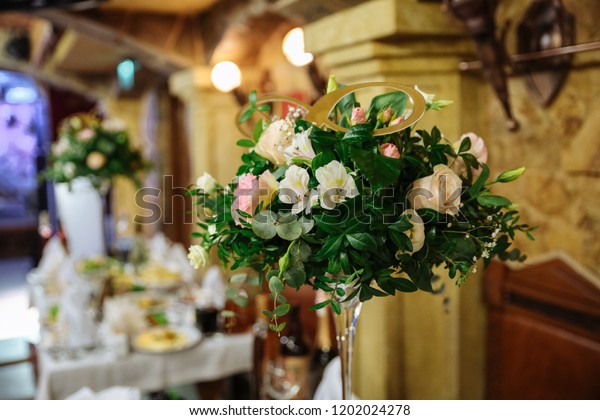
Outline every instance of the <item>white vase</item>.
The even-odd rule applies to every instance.
[[[104,235],[104,215],[102,197],[87,178],[81,177],[73,180],[70,189],[67,183],[55,183],[55,193],[59,220],[65,233],[70,253],[74,259],[105,255],[106,251]]]

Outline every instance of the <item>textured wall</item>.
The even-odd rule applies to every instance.
[[[522,165],[527,167],[527,175],[514,184],[496,190],[505,193],[522,206],[523,218],[529,223],[539,226],[534,243],[522,237],[517,243],[532,257],[548,252],[562,250],[596,274],[600,274],[600,243],[597,239],[600,235],[600,117],[600,51],[577,54],[574,58],[573,67],[562,90],[552,104],[545,108],[533,101],[522,76],[511,77],[509,86],[512,105],[521,126],[519,131],[511,133],[504,129],[504,119],[499,105],[487,87],[481,93],[490,98],[484,101],[485,111],[481,117],[485,118],[484,135],[490,151],[490,166],[495,172]],[[564,0],[565,7],[576,16],[577,44],[600,40],[600,9],[596,0]],[[502,22],[510,19],[516,25],[530,1],[500,2],[497,21]],[[514,31],[510,30],[507,42],[508,50],[515,51]]]

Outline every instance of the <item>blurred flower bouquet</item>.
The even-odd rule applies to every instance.
[[[59,130],[59,140],[53,145],[49,158],[50,164],[49,169],[44,173],[45,177],[58,183],[69,183],[78,177],[86,177],[96,189],[110,185],[113,178],[119,175],[131,179],[136,185],[140,185],[138,174],[149,167],[139,151],[131,147],[128,134],[123,122],[113,119],[102,120],[90,114],[76,114],[64,120]]]
[[[282,118],[262,119],[254,126],[252,139],[239,140],[237,144],[250,150],[242,156],[242,164],[233,183],[223,188],[207,173],[198,179],[196,192],[201,210],[200,232],[195,233],[202,243],[191,247],[189,258],[196,267],[208,263],[208,250],[216,246],[218,257],[227,268],[251,267],[263,274],[275,303],[269,314],[272,330],[281,331],[286,325],[278,319],[289,311],[289,306],[282,295],[285,285],[295,288],[305,285],[328,292],[331,297],[312,308],[330,305],[339,315],[340,304],[356,297],[361,301],[402,292],[426,291],[435,293],[433,267],[443,266],[458,285],[463,284],[481,257],[487,265],[496,254],[503,259],[524,260],[517,249],[509,250],[516,231],[521,231],[531,238],[532,227],[519,223],[519,215],[509,199],[490,193],[492,184],[511,182],[525,171],[520,167],[490,178],[485,144],[481,138],[471,132],[455,140],[444,138],[439,129],[412,129],[424,111],[444,108],[450,101],[434,101],[432,96],[402,85],[380,84],[395,91],[374,97],[369,107],[362,109],[350,87],[339,87],[332,77],[326,95],[313,106],[290,107]],[[249,104],[241,116],[241,124],[270,109],[252,93]]]

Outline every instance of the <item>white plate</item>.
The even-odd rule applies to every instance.
[[[186,350],[193,347],[199,343],[201,339],[201,334],[198,329],[191,327],[157,326],[145,330],[134,337],[131,344],[134,351],[149,354],[164,354],[177,352]]]

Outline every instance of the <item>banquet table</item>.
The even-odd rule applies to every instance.
[[[38,355],[39,367],[39,378],[36,399],[64,399],[84,387],[89,387],[96,392],[113,386],[125,386],[136,387],[145,392],[157,391],[173,386],[221,379],[239,373],[249,372],[252,368],[252,336],[249,332],[240,334],[218,334],[203,338],[199,344],[189,350],[165,354],[146,354],[133,352],[123,357],[118,358],[108,353],[91,355],[75,360],[56,360],[46,351],[40,350]]]

